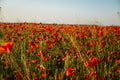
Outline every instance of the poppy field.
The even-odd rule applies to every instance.
[[[119,80],[120,78],[120,26],[106,26],[86,25],[63,25],[53,24],[31,23],[0,23],[0,80]]]

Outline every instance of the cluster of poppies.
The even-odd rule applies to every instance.
[[[116,80],[120,79],[120,26],[107,26],[85,25],[66,25],[60,24],[62,25],[53,24],[31,23],[0,23],[0,75],[0,79],[9,80],[63,80]]]

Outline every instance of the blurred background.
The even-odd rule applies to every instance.
[[[120,0],[0,0],[0,22],[35,22],[50,23],[67,24],[90,24],[107,25],[120,25]]]

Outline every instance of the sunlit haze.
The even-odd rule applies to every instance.
[[[50,23],[67,24],[95,24],[112,25],[120,25],[120,16],[116,13],[119,12],[120,12],[120,0],[0,0],[0,7],[2,7],[1,11],[2,17],[4,22],[35,22]]]

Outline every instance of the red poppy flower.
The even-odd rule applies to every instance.
[[[40,78],[36,77],[32,80],[40,80],[38,79]]]
[[[6,42],[1,45],[3,46],[0,46],[0,52],[3,51],[7,52],[9,55],[11,53],[12,45],[13,47],[13,42]]]
[[[116,63],[119,64],[120,64],[120,60],[116,60]]]
[[[114,41],[110,39],[109,38],[109,42],[112,43]]]
[[[91,80],[91,79],[89,74],[85,74],[84,77],[85,80]]]
[[[4,65],[8,65],[9,62],[8,61],[4,61],[3,63]]]
[[[18,71],[16,74],[15,72],[15,77],[16,79],[20,79],[21,77],[21,75]]]
[[[68,51],[67,51],[64,53],[68,56],[72,53]]]
[[[92,64],[88,61],[84,62],[84,64],[85,67],[90,67],[91,65]]]
[[[41,78],[46,78],[47,75],[45,74],[41,74]]]
[[[108,57],[107,60],[109,63],[111,61],[110,57]]]
[[[99,61],[99,59],[95,57],[93,57],[92,56],[91,61],[92,66],[95,66]]]
[[[119,69],[118,67],[117,72],[120,73],[120,68]]]
[[[66,76],[74,76],[75,70],[74,68],[68,68],[66,71]]]
[[[100,37],[103,36],[103,32],[99,32],[98,34]]]
[[[0,47],[0,54],[4,54],[5,53],[5,49],[1,46]]]
[[[30,61],[33,63],[37,63],[39,61],[35,59],[35,60]]]
[[[88,50],[87,53],[87,54],[91,54],[92,52],[92,50]]]

